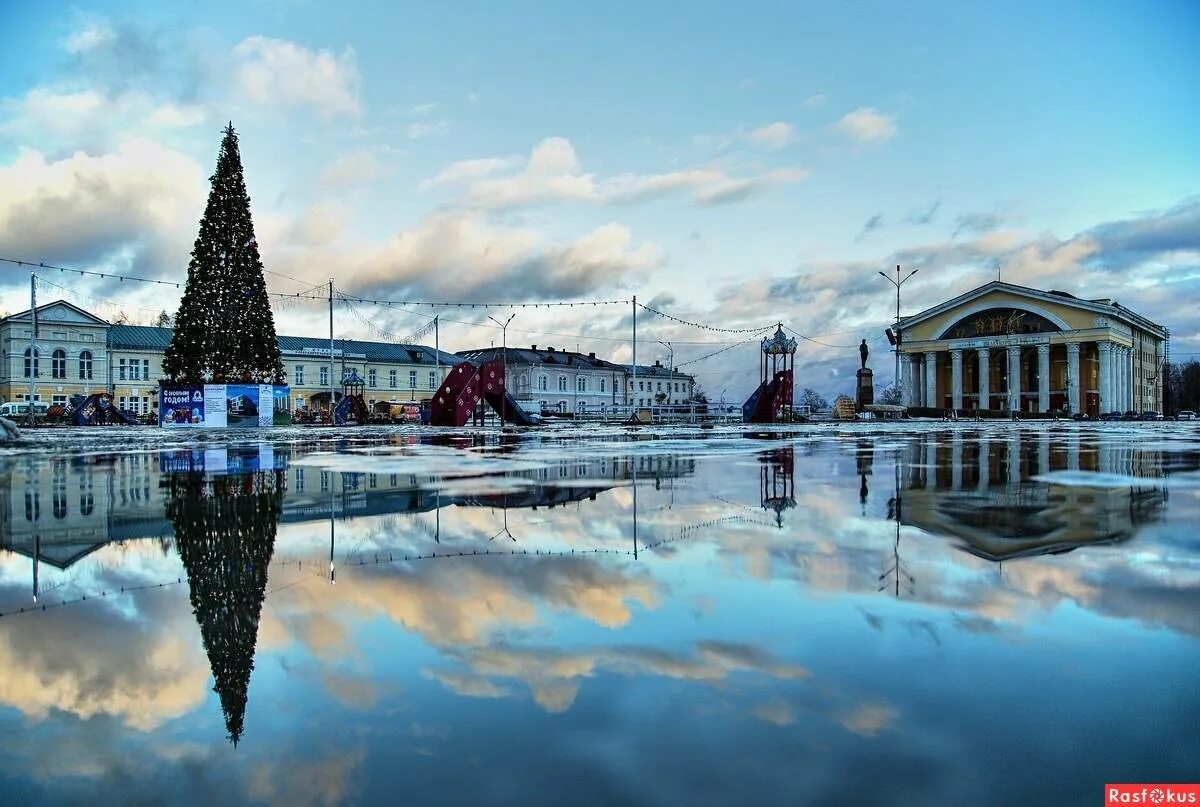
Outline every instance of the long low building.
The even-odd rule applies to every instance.
[[[594,355],[546,347],[469,350],[454,354],[424,346],[336,338],[333,349],[332,380],[338,389],[343,375],[353,371],[365,381],[364,396],[370,406],[380,401],[415,402],[432,396],[452,367],[466,359],[478,364],[508,354],[510,385],[516,397],[529,411],[602,412],[616,406],[650,406],[688,403],[694,392],[694,377],[656,365],[634,367],[612,363]],[[75,395],[110,391],[120,408],[145,415],[155,408],[164,355],[173,335],[171,328],[110,323],[62,299],[37,308],[38,334],[31,352],[31,319],[28,310],[0,320],[0,341],[5,355],[0,371],[0,402],[28,400],[32,383],[34,401],[64,405]],[[294,408],[327,408],[331,380],[329,339],[285,335],[277,337]]]
[[[1027,413],[1058,411],[1093,415],[1120,411],[1162,411],[1166,329],[1110,299],[1083,300],[1063,291],[1041,291],[996,280],[899,322],[900,385],[905,405],[962,410],[985,409]]]
[[[155,406],[158,382],[162,377],[162,359],[173,334],[170,328],[112,324],[62,299],[37,307],[38,333],[31,359],[31,322],[28,310],[0,320],[0,340],[5,356],[0,372],[0,402],[28,400],[32,379],[34,400],[65,405],[73,395],[110,391],[121,408],[147,414]],[[369,405],[379,401],[417,401],[430,396],[459,357],[427,346],[340,339],[334,341],[332,366],[335,387],[351,369],[367,382],[364,393]],[[294,407],[328,407],[330,383],[330,348],[328,339],[279,335],[278,340]]]
[[[631,406],[679,405],[691,402],[695,382],[692,376],[663,367],[658,361],[655,365],[638,365],[635,376],[633,365],[616,364],[597,357],[594,352],[584,353],[534,345],[528,348],[488,348],[459,351],[458,356],[477,364],[504,359],[509,366],[509,384],[514,396],[527,411],[586,414],[606,412],[614,407]]]

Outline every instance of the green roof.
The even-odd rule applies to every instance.
[[[335,356],[338,351],[364,355],[367,361],[386,363],[421,364],[435,365],[437,352],[433,348],[422,345],[411,345],[344,339],[334,339]],[[108,333],[108,348],[117,350],[165,351],[171,340],[174,329],[149,326],[112,325]],[[323,355],[328,356],[329,340],[322,338],[287,336],[278,336],[277,340],[282,354],[294,354],[309,351],[324,351]],[[452,366],[462,361],[461,357],[441,351],[441,364]]]

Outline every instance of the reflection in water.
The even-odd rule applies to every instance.
[[[214,678],[214,691],[218,694],[230,740],[236,745],[241,737],[250,676],[253,669],[259,622],[285,489],[285,474],[281,470],[210,478],[201,473],[171,474],[167,482],[170,497],[165,512],[173,527],[177,547],[188,577],[191,602]]]
[[[0,474],[0,705],[0,802],[38,778],[49,802],[84,801],[73,782],[107,793],[116,783],[139,782],[128,801],[196,800],[192,774],[210,771],[219,802],[303,801],[310,789],[326,802],[397,800],[395,770],[417,770],[412,800],[483,803],[570,799],[584,780],[598,801],[845,803],[872,800],[851,770],[921,768],[921,782],[899,783],[895,803],[963,803],[970,792],[995,793],[994,803],[1045,802],[1038,762],[1072,748],[1057,770],[1081,794],[1103,775],[1177,774],[1198,748],[1187,717],[1199,704],[1178,685],[1195,661],[1200,554],[1187,536],[1200,511],[1194,451],[1081,430],[970,428],[922,433],[810,430],[768,442],[740,435],[657,448],[651,443],[456,440],[446,445],[334,444],[247,445],[201,451],[131,451],[86,459],[18,458]],[[1156,761],[1102,727],[1144,710],[1161,716],[1146,732],[1146,745],[1182,749],[1172,760]],[[630,777],[622,759],[651,759],[667,747],[685,775]],[[105,754],[148,761],[171,780],[132,775]],[[83,774],[35,768],[38,758],[79,759]],[[1133,643],[1154,677],[1123,665],[1117,649]],[[233,753],[214,726],[218,699],[230,741],[250,738]],[[101,636],[119,650],[99,654],[81,634]],[[188,586],[138,593],[140,587],[183,578]],[[40,610],[8,618],[30,602],[31,570]],[[989,755],[996,737],[1008,751],[1003,767]],[[1043,698],[1041,711],[1024,709],[1033,691]],[[518,754],[546,764],[513,767]],[[1096,701],[1116,711],[1094,718]]]
[[[1054,441],[1045,432],[1028,435],[1015,430],[1006,440],[971,432],[924,434],[903,448],[904,522],[933,534],[954,538],[965,552],[997,562],[1024,556],[1068,552],[1080,546],[1116,543],[1130,539],[1141,526],[1159,519],[1168,498],[1162,450],[1080,441],[1077,435]]]

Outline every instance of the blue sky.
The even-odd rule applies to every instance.
[[[1012,281],[1116,299],[1173,328],[1176,352],[1200,351],[1200,315],[1183,302],[1200,292],[1199,10],[1193,3],[921,4],[619,4],[584,9],[576,4],[327,4],[279,1],[205,4],[103,3],[63,9],[40,4],[2,4],[0,24],[9,41],[0,61],[0,252],[11,257],[175,278],[183,276],[225,120],[238,127],[260,243],[268,269],[311,283],[333,275],[347,291],[399,299],[606,299],[636,295],[689,319],[740,328],[778,320],[835,345],[879,338],[890,308],[889,287],[874,271],[901,262],[922,266],[904,307],[911,312],[994,277],[997,263]],[[557,341],[627,360],[621,316],[542,311],[518,314],[516,342]],[[807,342],[801,352],[802,384],[841,393],[857,354]],[[708,387],[744,386],[756,370],[752,348],[743,347],[693,367]],[[121,303],[135,320],[178,303],[168,292],[124,286],[81,286],[81,293]],[[705,354],[729,337],[663,322],[642,324],[648,337],[677,342],[676,362]],[[499,334],[461,324],[442,332],[452,350],[487,344]],[[0,267],[0,307],[19,310],[26,275]],[[379,327],[401,335],[417,329],[423,318],[374,309]],[[279,310],[281,330],[302,329],[313,311]],[[272,290],[293,292],[303,284],[271,275]],[[338,324],[347,335],[367,335],[348,314]],[[112,318],[118,307],[92,306]]]

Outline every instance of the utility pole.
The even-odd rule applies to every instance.
[[[501,400],[501,426],[503,427],[506,417],[507,379],[506,330],[509,324],[515,316],[515,311],[502,323],[490,315],[487,317],[501,327],[502,333],[502,353],[503,379],[503,390],[504,394]]]
[[[629,400],[632,406],[633,396],[637,379],[637,336],[636,332],[637,318],[637,300],[635,294],[632,298],[632,375],[630,386],[630,391]]]
[[[334,325],[333,302],[333,278],[330,278],[329,283],[328,299],[329,311],[329,372],[330,394],[330,425],[332,426],[334,422],[335,389],[334,380]]]
[[[35,423],[35,408],[34,403],[36,392],[35,384],[39,366],[36,343],[38,327],[37,323],[36,300],[36,275],[31,272],[30,282],[31,300],[31,325],[28,366],[29,370],[29,386],[27,416],[27,424],[31,426]]]
[[[901,280],[901,265],[896,265],[896,276],[894,280],[887,274],[882,271],[877,272],[896,287],[896,333],[894,383],[898,388],[900,384],[900,360],[902,336],[899,324],[900,320],[900,291],[902,285],[920,270],[915,268]]]

